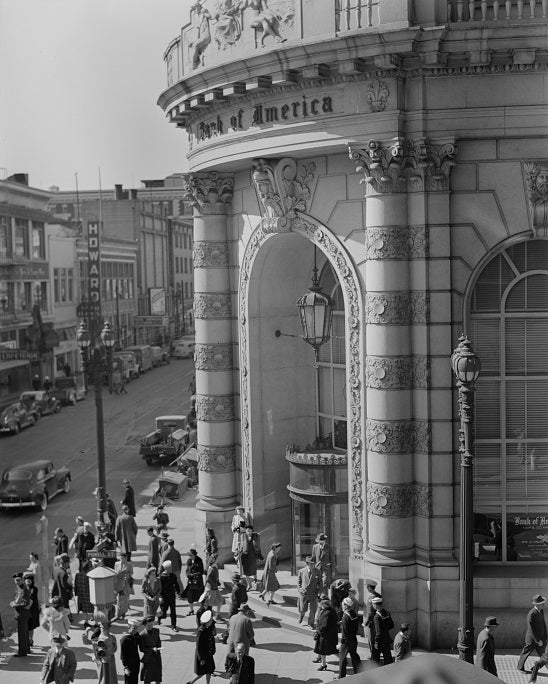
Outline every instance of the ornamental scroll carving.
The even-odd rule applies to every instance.
[[[225,422],[234,419],[234,399],[232,395],[218,395],[214,396],[206,395],[197,395],[196,400],[196,415],[198,420],[206,422]]]
[[[194,268],[220,268],[229,266],[228,251],[228,245],[224,242],[196,241],[193,246],[193,258]]]
[[[235,451],[234,447],[210,447],[198,445],[197,449],[198,453],[198,469],[205,472],[228,472],[235,470]]]
[[[380,516],[402,518],[415,516],[428,517],[432,516],[432,487],[422,484],[381,485],[370,481],[367,484],[367,504],[369,512]]]
[[[374,79],[368,84],[367,99],[371,112],[380,112],[385,110],[387,105],[389,94],[389,89],[387,83],[378,79]]]
[[[390,421],[381,421],[367,418],[366,425],[367,450],[379,453],[429,453],[431,449],[431,427],[429,422],[424,420]]]
[[[429,293],[422,291],[413,291],[400,294],[384,293],[367,293],[365,306],[366,320],[367,324],[394,324],[407,325],[415,323],[426,323],[429,319]]]
[[[345,303],[345,335],[347,342],[347,402],[349,414],[348,419],[348,456],[351,473],[351,507],[350,514],[352,530],[351,554],[353,558],[363,559],[363,545],[364,503],[363,499],[364,479],[362,462],[365,391],[361,378],[362,374],[361,361],[364,357],[359,282],[351,260],[336,238],[324,227],[314,222],[312,218],[298,212],[291,224],[291,230],[305,237],[318,246],[329,259],[343,291]],[[251,418],[250,397],[249,349],[248,292],[253,263],[264,243],[272,236],[261,222],[250,237],[242,261],[240,272],[239,300],[241,391],[241,418],[243,497],[246,510],[253,511],[253,460],[251,456],[251,445],[250,422]]]
[[[297,163],[292,158],[285,158],[277,162],[260,159],[254,161],[252,177],[260,203],[263,215],[262,224],[266,233],[270,232],[274,233],[285,232],[291,230],[291,221],[295,218],[297,210],[306,211],[308,202],[311,196],[310,188],[315,176],[315,164],[312,162],[304,164],[299,175],[297,175]]]
[[[214,344],[210,345],[202,344],[196,344],[194,356],[195,358],[195,368],[198,370],[209,370],[213,371],[222,370],[230,370],[233,366],[233,348],[231,344]]]
[[[527,190],[527,195],[528,199],[533,231],[536,237],[543,237],[548,236],[548,163],[524,162],[523,167]]]
[[[198,319],[225,319],[230,318],[232,314],[231,299],[231,295],[216,293],[212,294],[200,293],[195,293],[194,298],[194,316]]]
[[[365,149],[352,149],[349,145],[349,158],[356,162],[356,173],[363,173],[364,177],[361,181],[367,185],[367,192],[388,193],[422,191],[443,191],[449,189],[449,176],[458,149],[453,141],[435,144],[425,139],[414,141],[402,138],[398,138],[386,145],[376,140],[371,140]]]
[[[366,382],[368,387],[379,389],[400,389],[427,388],[429,384],[429,370],[428,357],[422,356],[384,357],[368,356],[366,360]]]
[[[229,205],[232,201],[234,181],[233,176],[228,174],[220,174],[216,172],[207,173],[183,174],[184,199],[191,202],[194,208],[201,214],[226,214]]]
[[[368,228],[365,232],[365,256],[369,260],[392,259],[396,260],[425,259],[428,255],[428,241],[427,230],[425,226],[391,227],[378,227]]]

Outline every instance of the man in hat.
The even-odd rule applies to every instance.
[[[171,561],[167,560],[162,563],[162,571],[160,574],[160,585],[161,583],[160,600],[161,614],[158,620],[159,625],[162,619],[166,619],[168,608],[170,612],[171,626],[174,631],[178,631],[176,613],[176,594],[178,590],[177,578],[172,571],[172,566]]]
[[[297,582],[299,594],[298,598],[299,624],[303,621],[306,611],[309,610],[308,621],[309,626],[314,630],[315,617],[318,598],[320,591],[319,585],[320,581],[319,571],[315,566],[311,556],[306,556],[306,566],[299,570]]]
[[[148,550],[147,567],[154,567],[158,569],[160,562],[160,539],[156,533],[155,528],[151,526],[147,528],[147,533],[149,537],[148,544]]]
[[[174,547],[174,539],[168,538],[167,543],[167,547],[162,553],[160,559],[160,564],[167,560],[171,561],[171,570],[177,579],[178,587],[178,594],[180,598],[182,598],[183,586],[181,579],[182,561],[180,552]]]
[[[400,624],[400,629],[395,638],[393,646],[395,663],[412,656],[412,652],[410,638],[410,624],[406,622]]]
[[[45,657],[42,668],[41,677],[41,684],[51,683],[58,684],[67,684],[74,681],[74,676],[76,671],[77,663],[75,654],[71,649],[67,648],[67,641],[65,636],[57,635],[52,638],[51,643],[51,647]]]
[[[232,578],[233,585],[230,600],[230,605],[229,618],[238,612],[239,608],[242,603],[248,603],[247,585],[245,579],[238,573],[233,573]]]
[[[374,616],[376,612],[376,608],[372,600],[376,598],[382,599],[381,595],[376,590],[377,583],[374,579],[366,578],[365,583],[368,594],[365,603],[364,618],[365,616],[365,630],[372,661],[376,659],[375,646]]]
[[[540,658],[547,643],[547,629],[543,609],[547,598],[539,594],[532,598],[533,606],[527,616],[527,628],[525,638],[525,644],[520,654],[517,667],[518,671],[526,673],[525,663],[529,655],[535,651]]]
[[[128,505],[122,505],[122,514],[117,517],[115,525],[115,538],[121,548],[122,553],[126,554],[127,561],[131,560],[131,553],[137,550],[137,542],[136,540],[138,528],[134,517],[130,514]]]
[[[476,658],[476,665],[480,668],[496,676],[497,676],[497,670],[495,662],[495,645],[493,633],[499,624],[495,616],[488,616],[485,621],[483,630],[479,633],[477,641]]]
[[[162,555],[168,548],[169,533],[165,530],[160,533],[159,544],[159,549],[160,559]]]
[[[320,533],[316,538],[316,542],[313,546],[311,556],[316,567],[320,572],[321,593],[327,593],[328,589],[332,582],[332,578],[336,571],[336,562],[335,555],[331,547],[327,542],[327,537],[324,533]]]
[[[245,653],[245,645],[242,643],[237,643],[235,649],[235,653],[227,653],[225,664],[225,670],[229,677],[230,684],[254,684],[254,674],[255,662],[252,657]]]
[[[135,497],[134,490],[131,485],[129,480],[125,479],[123,480],[124,494],[123,498],[121,501],[122,506],[126,505],[129,510],[129,514],[135,517],[136,515]]]
[[[79,569],[81,570],[83,565],[87,562],[87,552],[94,548],[95,544],[95,540],[91,524],[88,522],[83,522],[82,531],[76,538],[75,547],[76,555],[79,561]]]
[[[68,553],[68,547],[69,543],[68,536],[63,532],[62,528],[56,528],[54,532],[53,543],[55,550],[55,556],[60,556],[61,554]]]
[[[140,659],[139,652],[139,629],[141,625],[141,621],[134,619],[128,619],[127,623],[128,627],[127,632],[121,637],[120,644],[120,654],[121,660],[124,670],[124,680],[125,684],[138,684],[139,678]]]
[[[67,553],[63,553],[58,558],[58,563],[53,569],[53,586],[51,592],[52,597],[57,596],[61,599],[62,605],[65,609],[70,609],[70,600],[73,596],[73,590],[72,579],[70,573],[70,558]]]
[[[244,654],[248,654],[251,643],[254,638],[254,629],[250,618],[246,614],[247,602],[240,605],[237,613],[230,618],[228,625],[228,652],[234,652],[236,644],[242,643],[244,646]]]
[[[29,624],[31,617],[30,609],[32,604],[32,598],[30,590],[26,585],[24,581],[22,572],[18,572],[12,575],[16,587],[14,599],[9,605],[15,609],[16,615],[18,639],[18,651],[15,657],[23,657],[28,655],[30,651],[29,628]]]

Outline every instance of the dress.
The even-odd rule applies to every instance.
[[[191,557],[187,560],[186,573],[188,580],[188,582],[183,594],[189,603],[196,603],[204,590],[204,584],[203,580],[204,570],[202,559],[197,556]]]
[[[245,513],[242,515],[237,513],[232,517],[231,528],[233,534],[232,551],[233,554],[238,554],[240,551],[240,542],[245,532],[245,526],[250,524],[250,515]]]
[[[265,565],[262,579],[264,592],[274,592],[279,589],[280,586],[276,576],[277,565],[278,563],[276,552],[272,549],[268,553],[265,561]]]
[[[161,587],[161,583],[158,577],[150,578],[152,577],[145,577],[142,582],[141,589],[143,596],[144,605],[143,608],[144,617],[156,617],[159,605]]]
[[[142,665],[140,680],[146,683],[151,682],[162,682],[162,661],[160,652],[155,649],[161,648],[160,634],[158,628],[152,628],[139,636],[139,648],[143,655],[141,659]]]
[[[318,637],[315,641],[314,653],[321,655],[330,655],[337,652],[338,633],[337,616],[329,601],[322,601],[319,607],[318,614],[315,627]]]
[[[255,577],[257,573],[257,561],[263,560],[263,558],[260,546],[260,538],[258,533],[252,533],[251,537],[248,537],[247,534],[243,535],[241,539],[241,558],[243,574],[249,577]]]
[[[201,624],[197,632],[197,637],[195,654],[194,671],[196,675],[200,676],[208,674],[212,674],[215,670],[215,663],[213,657],[216,651],[215,641],[216,629],[213,620],[209,626]]]
[[[98,672],[98,684],[117,684],[117,678],[116,661],[114,655],[117,649],[117,645],[116,638],[111,633],[107,636],[100,634],[97,639],[93,639],[93,644],[95,660]]]
[[[77,607],[79,612],[89,613],[93,613],[94,607],[90,599],[90,590],[89,579],[86,572],[80,571],[75,575],[74,586],[74,592],[77,598]]]

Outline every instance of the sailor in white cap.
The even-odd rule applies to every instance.
[[[196,645],[194,664],[194,670],[196,677],[191,681],[186,684],[192,684],[205,675],[208,684],[215,669],[214,655],[216,650],[215,641],[216,630],[211,609],[205,611],[200,618],[200,625],[197,632]]]

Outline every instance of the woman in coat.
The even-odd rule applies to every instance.
[[[252,584],[256,584],[257,566],[257,562],[263,560],[260,544],[260,539],[259,534],[254,532],[252,525],[247,525],[245,529],[245,534],[241,540],[241,562],[242,574],[246,577],[248,584],[248,590],[251,590]]]
[[[210,556],[205,582],[205,587],[208,594],[211,605],[217,609],[213,617],[218,620],[223,620],[220,615],[224,601],[220,588],[219,572],[217,562],[217,555]]]
[[[207,684],[209,684],[211,677],[215,670],[214,656],[216,649],[215,642],[216,630],[211,611],[207,610],[202,614],[200,620],[201,624],[197,632],[194,669],[196,676],[191,682],[187,682],[187,684],[192,684],[205,675]]]
[[[92,568],[91,562],[85,561],[81,566],[80,570],[76,573],[74,581],[74,593],[77,599],[77,604],[78,612],[84,613],[86,621],[89,614],[93,614],[94,610],[94,605],[91,603],[89,579],[87,574]]]
[[[130,596],[133,592],[133,564],[127,560],[127,555],[124,553],[120,553],[120,560],[116,561],[114,569],[117,574],[115,586],[117,592],[116,599],[116,619],[124,618],[129,608],[129,604]]]
[[[195,548],[191,548],[189,552],[189,557],[186,566],[186,575],[188,579],[187,585],[183,593],[189,604],[190,609],[188,615],[194,615],[194,603],[198,602],[199,598],[202,594],[204,590],[204,582],[203,578],[204,572],[203,560],[199,557]]]
[[[274,600],[274,595],[280,586],[276,574],[278,562],[278,555],[281,544],[279,543],[273,543],[266,557],[262,580],[263,588],[259,596],[264,602],[266,593],[271,594],[266,605],[277,604]]]
[[[337,615],[335,611],[332,607],[328,598],[321,601],[318,609],[317,618],[315,627],[316,631],[314,636],[315,640],[315,644],[314,651],[320,658],[314,662],[322,662],[318,670],[327,670],[326,656],[337,653],[338,631]]]
[[[67,636],[71,626],[68,609],[63,608],[61,598],[57,596],[52,598],[49,606],[45,608],[42,615],[41,626],[48,631],[50,641],[55,636]]]
[[[141,661],[142,667],[140,678],[145,684],[162,682],[162,668],[161,649],[160,632],[154,625],[155,618],[150,616],[142,620],[147,630],[139,636],[139,648],[143,654]]]
[[[40,624],[40,604],[37,587],[35,585],[33,573],[25,573],[23,576],[25,585],[30,592],[31,597],[30,616],[28,628],[29,634],[29,642],[30,646],[33,646],[33,632]]]
[[[155,618],[158,610],[161,592],[161,582],[157,575],[156,567],[150,566],[146,571],[141,587],[144,605],[144,618],[152,617]]]
[[[217,557],[218,553],[218,541],[215,534],[214,530],[211,528],[207,528],[206,535],[205,555],[206,561],[206,566],[209,566],[210,558],[213,556]]]

